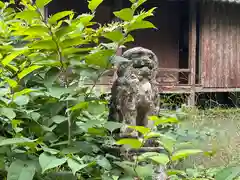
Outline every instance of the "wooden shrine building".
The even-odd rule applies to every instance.
[[[195,105],[195,93],[202,92],[236,92],[240,91],[240,0],[149,0],[143,5],[146,10],[154,7],[158,7],[155,11],[155,16],[148,20],[155,24],[158,30],[149,29],[136,31],[133,35],[135,39],[134,43],[127,44],[127,48],[138,46],[145,47],[154,51],[158,57],[160,62],[158,78],[160,93],[189,93],[189,104]],[[96,20],[101,23],[106,23],[112,20],[113,16],[112,12],[125,7],[129,7],[129,0],[104,0],[104,3],[97,9]],[[87,0],[54,0],[47,6],[46,13],[51,14],[63,10],[72,9],[76,12],[80,13],[87,12]],[[99,83],[102,85],[109,85],[109,78],[106,78]]]

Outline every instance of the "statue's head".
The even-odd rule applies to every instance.
[[[156,55],[151,50],[141,47],[134,47],[136,48],[132,48],[124,52],[122,56],[127,59],[132,61],[134,69],[135,68],[143,68],[154,69],[158,68],[158,59]]]

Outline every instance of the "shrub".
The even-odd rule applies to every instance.
[[[127,42],[135,40],[130,33],[135,30],[149,28],[156,28],[153,24],[145,19],[152,15],[155,8],[137,13],[137,8],[147,0],[131,0],[132,6],[113,13],[120,21],[103,25],[93,22],[96,8],[101,4],[103,0],[88,0],[88,7],[90,12],[82,14],[76,17],[74,11],[67,11],[59,12],[45,19],[41,10],[52,0],[38,0],[34,3],[29,0],[22,0],[20,4],[24,7],[22,11],[17,11],[12,8],[13,2],[7,3],[0,2],[1,11],[0,16],[0,58],[1,62],[0,71],[0,116],[1,132],[0,149],[1,179],[16,180],[22,180],[75,179],[98,179],[143,178],[151,176],[152,162],[168,166],[168,175],[182,174],[182,172],[171,169],[172,163],[189,155],[198,153],[203,151],[194,149],[178,149],[174,139],[160,132],[154,132],[144,127],[131,127],[144,134],[144,140],[122,139],[116,142],[111,133],[122,125],[117,122],[106,122],[107,106],[107,101],[100,98],[94,90],[97,81],[112,65],[124,59],[115,55],[116,50]],[[123,161],[121,157],[106,151],[106,147],[117,145],[126,144],[136,148],[141,148],[144,141],[150,137],[157,137],[164,148],[165,153],[146,153],[135,157],[134,162]],[[177,117],[149,117],[155,121],[155,125],[174,123],[178,122]],[[147,161],[147,166],[139,165],[138,161]],[[87,82],[94,84],[90,87],[83,85]],[[97,28],[92,27],[97,24]]]

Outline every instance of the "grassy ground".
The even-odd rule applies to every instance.
[[[213,149],[216,150],[216,154],[210,159],[209,157],[200,156],[188,159],[182,165],[185,167],[190,167],[194,165],[203,165],[207,167],[225,166],[226,165],[240,163],[240,109],[214,109],[210,110],[190,110],[187,114],[188,117],[183,121],[181,126],[185,129],[194,129],[200,132],[204,132],[211,131],[217,134],[209,136],[206,140],[200,141],[197,144],[197,146],[207,150]]]

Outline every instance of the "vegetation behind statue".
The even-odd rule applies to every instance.
[[[13,1],[9,3],[0,2],[0,64],[0,79],[0,112],[1,136],[0,145],[1,179],[18,180],[42,179],[46,180],[54,178],[65,179],[118,179],[122,176],[130,178],[137,177],[142,178],[151,176],[151,163],[167,164],[180,158],[198,151],[179,152],[174,149],[174,156],[163,154],[149,154],[136,158],[134,162],[125,162],[119,157],[105,151],[105,147],[124,144],[129,144],[137,149],[142,141],[125,139],[115,142],[111,133],[122,125],[115,122],[106,122],[107,108],[107,101],[100,99],[100,94],[94,90],[97,79],[110,68],[112,63],[122,61],[122,57],[114,56],[117,48],[134,39],[130,33],[136,29],[155,28],[153,24],[144,19],[152,15],[155,8],[137,13],[137,8],[145,2],[145,0],[131,0],[132,7],[113,12],[121,21],[103,25],[93,22],[96,8],[101,4],[103,0],[90,0],[88,5],[90,12],[77,16],[71,11],[59,12],[45,19],[41,10],[52,0],[36,0],[35,4],[28,0],[21,0],[24,10],[17,12],[9,6]],[[146,127],[132,127],[144,134],[144,138],[151,136],[163,137],[158,133],[151,133]],[[160,123],[171,123],[174,119],[152,117],[156,125]],[[147,165],[139,165],[135,162],[147,160]],[[94,86],[83,86],[87,82],[91,82]],[[101,38],[105,38],[108,42],[102,43]],[[167,149],[171,150],[173,146],[168,144]],[[99,26],[95,29],[91,28],[95,24]]]

